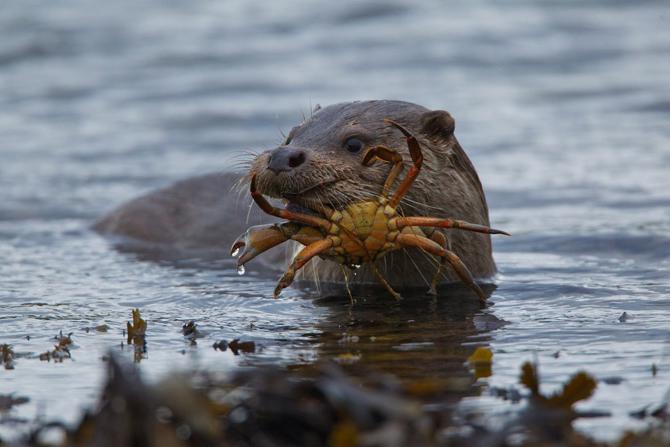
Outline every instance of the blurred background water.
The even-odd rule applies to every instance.
[[[12,412],[12,419],[55,418],[75,422],[81,408],[93,404],[104,370],[101,358],[110,348],[133,356],[119,344],[131,309],[138,306],[149,323],[148,354],[140,367],[152,379],[193,365],[225,372],[242,365],[303,364],[344,354],[360,356],[357,366],[395,372],[402,378],[422,376],[472,377],[462,362],[477,344],[488,344],[494,352],[493,376],[484,381],[501,388],[516,385],[520,363],[538,358],[545,387],[552,390],[579,368],[600,377],[621,377],[619,385],[601,383],[595,396],[580,408],[611,410],[612,417],[579,421],[577,426],[605,440],[639,424],[627,412],[659,402],[670,387],[670,3],[663,1],[455,1],[389,2],[367,1],[197,2],[122,1],[110,2],[12,0],[0,5],[0,343],[10,343],[19,355],[14,370],[0,370],[0,395],[14,392],[32,399]],[[223,247],[221,261],[146,262],[119,251],[89,229],[94,220],[123,201],[188,176],[227,169],[241,151],[269,149],[316,104],[380,98],[400,99],[450,111],[456,117],[458,137],[476,166],[488,196],[493,226],[510,230],[514,238],[495,238],[495,255],[501,272],[491,307],[482,312],[457,295],[396,305],[371,301],[350,309],[345,302],[312,300],[314,293],[293,291],[278,301],[269,298],[275,281],[252,272],[239,278]],[[36,355],[50,348],[58,331],[74,332],[73,360],[59,364],[40,362]],[[486,410],[492,418],[513,409],[474,385],[458,408]],[[217,352],[209,347],[216,340],[238,337],[257,342],[257,353],[245,356]],[[180,336],[181,324],[194,318],[207,336],[193,347]],[[27,425],[6,420],[0,424],[0,436],[15,436]],[[84,330],[102,322],[111,327],[107,334]]]

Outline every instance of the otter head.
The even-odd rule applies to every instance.
[[[282,145],[259,155],[252,162],[250,176],[256,174],[258,190],[265,195],[287,200],[290,206],[312,208],[314,204],[321,203],[339,210],[352,202],[370,199],[378,195],[390,168],[389,163],[379,162],[367,167],[361,163],[369,147],[384,146],[398,151],[409,164],[410,160],[405,138],[400,133],[384,122],[384,118],[390,118],[408,128],[420,141],[429,170],[439,171],[441,164],[438,159],[448,156],[445,149],[457,144],[453,138],[454,121],[446,111],[430,111],[418,105],[399,101],[365,101],[336,104],[317,110],[301,124],[293,128]],[[415,197],[415,202],[426,198]],[[412,190],[407,197],[412,200]]]

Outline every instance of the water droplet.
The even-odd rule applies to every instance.
[[[239,265],[237,271],[239,275],[244,275],[245,273],[245,267],[243,265]]]
[[[232,257],[237,257],[240,252],[240,250],[241,249],[237,248],[232,252]]]

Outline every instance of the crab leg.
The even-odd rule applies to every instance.
[[[391,169],[383,186],[381,195],[385,198],[387,198],[391,187],[393,183],[404,167],[403,164],[403,160],[400,154],[394,150],[382,146],[378,146],[370,149],[366,154],[362,163],[365,166],[370,166],[372,163],[374,158],[378,158],[382,160],[393,164]]]
[[[450,240],[441,231],[434,227],[425,227],[420,230],[430,239],[446,249],[450,251],[451,247]],[[433,295],[437,295],[437,284],[442,274],[445,270],[448,261],[446,257],[440,257],[440,262],[437,270],[432,279],[428,294]]]
[[[395,219],[395,224],[399,230],[408,226],[423,226],[428,227],[451,228],[489,234],[496,234],[511,235],[504,231],[495,229],[482,225],[470,223],[465,221],[447,218],[445,219],[440,218],[415,216],[413,217],[399,217]]]
[[[445,270],[446,264],[448,261],[446,257],[440,257],[440,263],[436,272],[432,280],[428,293],[431,295],[437,295],[437,284],[442,273]],[[428,237],[432,240],[438,244],[445,249],[449,249],[449,243],[446,237],[441,231],[435,231]]]
[[[396,300],[401,300],[402,298],[400,294],[394,290],[388,282],[383,275],[377,268],[374,264],[370,264],[376,277],[389,292]]]
[[[399,124],[389,119],[384,119],[385,122],[395,127],[403,133],[406,139],[408,147],[413,163],[406,176],[402,181],[395,193],[389,202],[389,206],[395,209],[404,195],[409,189],[420,171],[422,165],[423,159],[422,153],[418,142],[414,136],[407,130]]]
[[[331,248],[333,245],[333,240],[329,237],[327,238],[316,241],[305,247],[296,255],[286,271],[280,279],[274,291],[274,297],[277,298],[283,289],[289,286],[292,282],[297,271],[301,268],[311,259],[315,256]]]
[[[478,295],[480,302],[485,303],[486,296],[479,286],[475,283],[470,272],[457,255],[453,252],[442,247],[436,242],[419,235],[409,234],[400,234],[397,239],[396,242],[402,246],[421,248],[429,253],[446,259],[454,269],[459,278],[473,290]]]
[[[316,241],[323,239],[323,235],[319,229],[292,222],[280,223],[252,226],[233,243],[231,249],[231,255],[236,256],[239,254],[237,265],[242,266],[258,255],[290,239],[295,240],[304,245],[308,245]]]
[[[351,306],[352,305],[356,302],[355,301],[350,288],[349,283],[349,278],[346,269],[343,265],[339,264],[345,281],[346,292],[347,291],[349,298]]]
[[[274,207],[269,203],[261,193],[256,190],[256,175],[254,174],[251,179],[250,188],[250,193],[255,202],[262,210],[268,214],[292,221],[301,223],[312,226],[321,228],[327,231],[331,228],[331,223],[325,219],[307,214],[298,213]]]

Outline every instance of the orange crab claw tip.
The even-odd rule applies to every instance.
[[[511,234],[507,232],[502,230],[492,229],[492,233],[495,234],[500,234],[508,236],[511,236]]]

